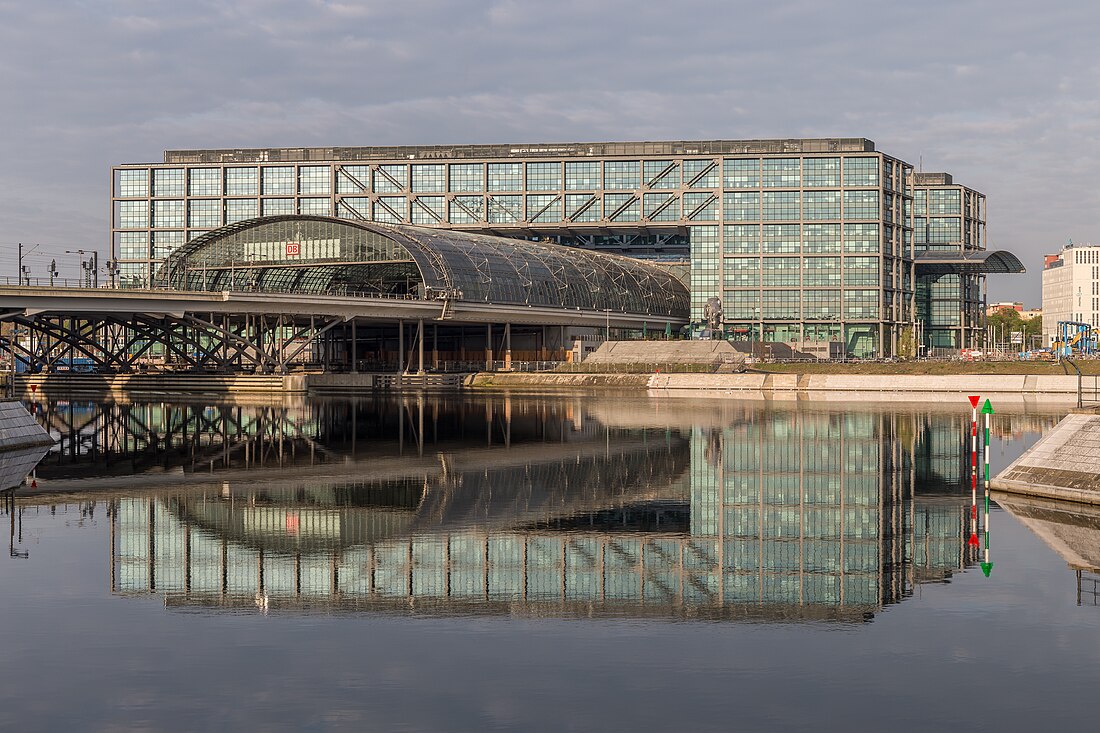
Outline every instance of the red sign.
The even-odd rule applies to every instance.
[[[286,256],[300,256],[300,244],[295,242],[290,243],[286,243],[285,250]]]
[[[972,407],[976,408],[978,403],[980,399],[980,396],[974,395],[969,395],[968,398],[972,406]]]

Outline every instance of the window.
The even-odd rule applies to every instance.
[[[684,160],[683,165],[683,184],[685,188],[715,188],[719,186],[719,166],[712,160],[704,159],[702,160]]]
[[[394,223],[403,223],[407,208],[407,200],[401,196],[385,196],[379,198],[374,205],[374,211],[373,220],[377,222]]]
[[[804,279],[803,283],[804,287],[841,286],[841,261],[839,257],[805,257],[804,262]]]
[[[460,224],[476,223],[484,220],[484,196],[456,196],[451,201],[449,207],[449,219],[451,223]]]
[[[359,197],[345,196],[339,202],[337,208],[337,216],[341,218],[359,220],[369,220],[370,214],[370,198],[363,196]]]
[[[299,191],[303,194],[327,194],[331,193],[331,170],[329,166],[302,166],[299,170]]]
[[[123,232],[118,234],[119,248],[118,253],[119,258],[124,260],[129,259],[147,259],[150,254],[148,238],[146,232]]]
[[[803,229],[803,251],[809,253],[839,253],[841,249],[841,228],[839,224],[804,224]]]
[[[147,196],[149,188],[149,171],[142,169],[140,170],[123,170],[119,171],[119,187],[118,196],[125,197]]]
[[[763,253],[800,253],[800,227],[796,225],[774,225],[770,224],[763,227]]]
[[[760,283],[760,259],[756,257],[726,257],[723,263],[723,287],[758,287]]]
[[[877,224],[845,224],[843,232],[844,238],[844,251],[853,253],[872,252],[879,252],[879,228]]]
[[[371,174],[369,166],[346,165],[338,168],[336,176],[336,192],[340,194],[356,194],[369,191]]]
[[[568,220],[576,222],[598,222],[601,218],[601,207],[599,197],[592,194],[567,194],[565,198],[565,210]]]
[[[605,166],[605,188],[611,190],[629,190],[638,188],[640,184],[640,166],[639,161],[606,161]]]
[[[724,252],[729,253],[758,253],[760,249],[760,225],[725,225],[724,230]]]
[[[182,197],[184,194],[184,169],[157,169],[153,171],[153,195],[158,197],[165,196],[173,196]]]
[[[674,221],[679,219],[679,207],[673,194],[667,193],[645,193],[643,199],[643,210],[646,218],[655,221]]]
[[[413,200],[410,206],[410,222],[414,224],[433,225],[441,223],[444,219],[445,207],[445,196],[419,196]],[[442,170],[439,177],[442,185]]]
[[[600,162],[565,162],[566,190],[596,190],[600,188]]]
[[[533,222],[557,222],[561,220],[561,196],[553,194],[544,194],[527,196],[527,220]]]
[[[711,192],[699,193],[692,192],[683,194],[683,217],[695,221],[713,221],[718,219],[718,197]]]
[[[230,224],[248,219],[255,218],[257,214],[257,203],[255,199],[230,199],[226,201],[226,224]]]
[[[811,220],[841,219],[841,198],[840,191],[804,191],[804,219]]]
[[[760,184],[760,159],[728,159],[723,161],[723,187],[728,188],[758,188]]]
[[[841,291],[833,288],[828,290],[803,290],[803,305],[804,317],[808,320],[824,320],[839,319],[841,314]]]
[[[845,219],[879,219],[879,207],[878,192],[874,190],[845,190],[844,195],[844,209],[843,213]]]
[[[853,320],[878,319],[878,299],[879,291],[872,289],[861,289],[859,290],[845,290],[843,294],[844,302],[844,319]]]
[[[632,194],[604,194],[604,206],[607,217],[612,221],[638,221],[640,213],[640,206],[637,197]]]
[[[519,191],[523,189],[523,169],[521,163],[489,163],[488,168],[488,191]]]
[[[875,257],[844,257],[844,286],[857,286],[878,285],[880,281],[879,258]]]
[[[759,221],[761,216],[760,207],[760,192],[728,192],[723,194],[724,218],[729,221]]]
[[[679,164],[674,161],[643,161],[643,177],[646,185],[654,189],[674,189],[679,187]]]
[[[135,200],[133,201],[121,201],[116,204],[117,209],[118,225],[119,228],[144,228],[148,226],[149,222],[149,202],[146,200]]]
[[[768,188],[796,188],[800,186],[800,158],[765,158],[762,165],[763,173],[763,187]]]
[[[762,266],[764,287],[796,287],[800,286],[801,260],[797,257],[764,257]]]
[[[874,157],[845,157],[843,163],[843,178],[845,187],[870,187],[878,186],[879,176],[878,159]]]
[[[954,189],[950,190],[932,190],[928,192],[929,198],[928,203],[929,208],[928,213],[934,215],[961,215],[961,194],[960,190]]]
[[[159,231],[153,233],[153,258],[163,260],[184,243],[184,233],[181,231]]]
[[[216,196],[221,194],[221,177],[220,170],[215,168],[198,168],[189,170],[189,196]]]
[[[373,181],[374,191],[381,193],[398,193],[406,189],[408,184],[408,165],[382,165],[375,170]]]
[[[221,200],[193,200],[189,202],[188,227],[209,229],[221,227]]]
[[[800,216],[800,193],[796,191],[769,192],[763,193],[763,219],[768,220],[798,220]]]
[[[178,227],[182,228],[184,225],[184,202],[181,200],[159,200],[153,202],[153,219],[152,226],[156,228]]]
[[[266,216],[291,215],[295,213],[295,199],[287,198],[285,199],[262,199],[262,215]]]
[[[498,195],[488,197],[488,221],[492,223],[516,223],[522,221],[522,197],[517,195]]]
[[[226,195],[237,196],[254,196],[258,194],[258,176],[256,168],[228,168],[225,172],[225,189]]]
[[[484,192],[484,175],[485,169],[483,164],[450,164],[449,169],[449,191],[454,192]]]
[[[261,169],[262,194],[267,195],[291,195],[295,194],[294,185],[294,167],[269,167]]]
[[[300,213],[304,215],[310,215],[329,216],[331,213],[331,200],[328,198],[301,198],[299,202]]]
[[[412,178],[411,191],[416,192],[442,192],[446,190],[445,181],[446,167],[442,164],[413,164],[412,169]]]
[[[803,187],[839,187],[841,183],[841,167],[839,158],[804,158],[803,163]]]
[[[784,290],[765,290],[763,294],[763,319],[795,320],[800,318],[800,291],[786,289]]]
[[[556,191],[561,189],[562,171],[562,165],[558,162],[539,162],[526,164],[527,184],[527,189],[533,191]]]

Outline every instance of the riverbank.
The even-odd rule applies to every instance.
[[[904,396],[910,399],[954,399],[967,394],[1042,396],[1076,400],[1078,381],[1077,376],[1055,375],[1026,375],[957,374],[953,375],[871,374],[801,374],[752,372],[737,374],[590,374],[542,373],[496,373],[473,374],[465,383],[470,389],[558,389],[643,389],[656,394],[680,394],[705,393],[709,395],[746,396],[762,393],[776,395],[857,395],[867,393]],[[1097,388],[1090,384],[1086,397],[1092,397]]]

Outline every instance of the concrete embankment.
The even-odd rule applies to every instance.
[[[1067,416],[1051,431],[991,481],[992,488],[1010,493],[1053,499],[1100,505],[1100,414],[1076,413]]]
[[[1077,380],[1075,376],[1047,375],[857,375],[752,373],[730,374],[614,374],[540,373],[481,373],[468,378],[467,385],[474,388],[540,389],[621,388],[645,389],[655,394],[700,393],[734,396],[768,394],[777,396],[807,393],[823,397],[866,393],[889,394],[917,400],[933,394],[937,399],[955,399],[961,395],[977,393],[988,395],[1038,396],[1043,395],[1076,400]]]

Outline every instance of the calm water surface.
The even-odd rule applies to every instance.
[[[870,731],[1091,729],[1097,717],[1090,700],[1100,680],[1100,610],[1093,573],[1073,569],[1095,556],[1098,520],[1017,505],[993,506],[990,526],[992,573],[984,578],[970,537],[969,406],[885,406],[618,397],[406,397],[257,404],[53,402],[32,406],[59,441],[3,518],[11,534],[10,557],[0,559],[1,728],[16,730],[747,730]],[[1063,408],[1003,406],[995,416],[991,460],[994,473],[1058,421]]]

